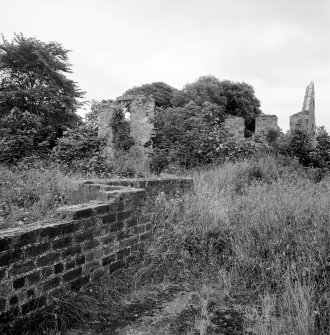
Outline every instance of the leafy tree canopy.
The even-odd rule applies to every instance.
[[[57,137],[61,136],[65,129],[74,127],[81,122],[81,118],[76,114],[77,108],[82,104],[78,101],[85,94],[77,86],[75,82],[67,78],[66,74],[71,73],[71,66],[68,61],[67,51],[57,42],[44,43],[34,38],[26,38],[21,34],[15,34],[13,41],[9,42],[3,37],[0,46],[0,140],[2,145],[7,150],[0,150],[0,161],[13,163],[25,156],[38,153],[46,153],[55,145]]]
[[[182,107],[191,101],[202,107],[206,102],[217,106],[217,109],[223,113],[245,118],[248,127],[261,112],[259,100],[255,97],[255,93],[252,86],[243,82],[234,82],[227,80],[220,81],[220,80],[213,76],[207,75],[209,76],[203,76],[196,80],[195,82],[185,85],[182,91],[177,91],[173,93],[172,105],[176,107]]]
[[[214,111],[212,104],[201,107],[194,102],[190,102],[183,107],[178,107],[165,109],[162,113],[158,113],[155,118],[155,126],[158,130],[156,136],[153,140],[154,148],[154,153],[152,159],[152,168],[156,170],[161,170],[171,163],[175,163],[186,167],[190,167],[211,162],[216,159],[221,144],[226,137],[226,131],[220,126],[218,121],[211,118]]]
[[[150,84],[142,84],[144,85],[134,87],[126,91],[124,94],[138,95],[142,94],[143,95],[150,95],[154,97],[156,106],[166,108],[171,107],[171,101],[173,97],[173,93],[177,90],[175,89],[169,85],[163,82],[154,82]]]
[[[15,34],[13,41],[9,42],[2,36],[3,42],[0,46],[0,118],[9,114],[12,108],[17,108],[22,111],[41,117],[44,125],[59,133],[66,127],[74,126],[80,119],[76,114],[77,108],[80,104],[78,99],[83,97],[84,93],[78,88],[76,83],[66,77],[66,74],[71,73],[71,66],[68,61],[68,50],[65,50],[58,42],[52,42],[46,43],[33,38],[26,38],[21,34]]]
[[[190,84],[184,85],[183,91],[187,96],[197,104],[201,106],[206,102],[210,102],[219,106],[225,106],[226,103],[226,99],[223,94],[223,90],[221,86],[221,82],[217,78],[213,76],[202,76],[194,82]]]

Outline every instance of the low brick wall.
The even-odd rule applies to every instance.
[[[16,228],[0,231],[0,324],[6,324],[18,318],[27,316],[32,312],[45,307],[50,302],[51,298],[63,290],[76,290],[105,273],[110,273],[123,266],[125,259],[144,249],[145,245],[151,236],[152,232],[151,214],[143,214],[143,205],[148,195],[148,188],[151,184],[146,181],[141,182],[147,189],[109,185],[109,180],[104,184],[85,184],[87,188],[96,185],[97,192],[92,191],[94,199],[88,203],[60,207],[57,211],[58,218],[47,221],[43,221]],[[178,187],[177,191],[187,190],[192,187],[192,180],[186,179],[183,188]],[[158,182],[158,188],[160,191],[162,182]],[[165,181],[163,186],[172,184]]]
[[[184,192],[192,188],[193,186],[192,178],[180,178],[172,177],[170,178],[156,178],[134,179],[136,178],[128,179],[113,179],[91,180],[83,180],[78,183],[77,190],[73,192],[67,199],[67,204],[77,204],[97,199],[102,191],[103,192],[106,186],[119,186],[141,188],[146,189],[147,195],[152,197],[162,192],[169,196],[172,196],[179,193]]]

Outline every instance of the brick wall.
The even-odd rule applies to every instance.
[[[165,194],[170,196],[191,189],[193,184],[191,178],[182,178],[172,177],[170,178],[145,178],[117,179],[87,180],[83,180],[78,183],[77,190],[73,192],[67,200],[67,204],[75,204],[97,199],[104,190],[108,189],[109,186],[118,187],[127,187],[142,188],[146,190],[148,196],[154,196],[163,191]]]
[[[151,215],[143,213],[143,205],[152,188],[147,189],[116,186],[101,184],[94,196],[95,200],[86,203],[61,207],[57,211],[58,218],[48,221],[39,222],[21,227],[0,231],[0,323],[5,324],[19,317],[26,317],[32,312],[43,308],[50,302],[52,297],[63,290],[76,290],[105,273],[110,273],[123,266],[125,260],[144,248],[152,233]],[[192,179],[185,179],[183,183],[187,189],[192,187]],[[160,189],[163,182],[159,181],[154,183]],[[140,183],[147,185],[149,181],[145,180]],[[84,184],[91,189],[93,184]],[[171,185],[168,180],[164,185]],[[181,184],[177,181],[172,186]]]

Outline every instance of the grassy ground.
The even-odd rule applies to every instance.
[[[78,327],[88,327],[91,333],[127,335],[132,334],[192,334],[311,335],[327,335],[330,330],[330,274],[330,246],[329,242],[330,202],[330,181],[329,176],[320,181],[317,174],[305,170],[295,163],[276,160],[270,156],[196,172],[194,176],[195,191],[171,200],[159,195],[153,208],[155,228],[152,241],[140,262],[94,284],[78,295],[67,295],[55,302],[57,307],[50,313],[58,319],[56,334],[70,326],[73,319]]]
[[[86,178],[122,178],[143,177],[152,176],[147,166],[128,155],[123,153],[117,157],[113,162],[109,163],[109,173],[99,173],[91,172],[86,169],[85,162],[76,162],[76,168],[73,172],[67,167],[55,165],[48,161],[39,161],[32,158],[20,163],[20,166],[10,166],[0,165],[0,229],[4,229],[31,223],[40,220],[52,217],[56,208],[66,203],[66,199],[70,198],[70,193],[76,189],[77,185],[76,181]]]
[[[47,218],[51,217],[57,207],[64,203],[66,198],[75,187],[74,178],[64,175],[60,170],[55,167],[47,167],[39,166],[29,167],[9,168],[5,166],[0,166],[0,229],[3,229],[30,223]]]

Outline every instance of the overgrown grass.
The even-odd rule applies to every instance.
[[[65,175],[56,167],[29,167],[9,168],[5,166],[0,166],[0,229],[3,229],[25,224],[51,217],[57,207],[65,202],[65,200],[75,188],[74,178],[69,177]]]
[[[111,332],[137,319],[143,311],[159,307],[160,302],[172,298],[169,288],[188,293],[189,299],[178,299],[185,307],[175,305],[176,315],[163,319],[161,325],[166,321],[170,325],[161,334],[206,334],[297,335],[304,334],[327,335],[330,330],[330,277],[330,243],[330,176],[321,180],[315,172],[304,169],[298,164],[271,157],[262,157],[233,164],[233,163],[194,173],[194,191],[177,198],[168,199],[163,195],[159,195],[152,207],[155,226],[152,239],[140,262],[94,284],[88,292],[95,303],[88,305],[61,302],[71,310],[71,315],[84,315],[81,306],[92,316],[88,322],[72,318],[82,326],[84,322],[91,326],[92,319],[99,330],[106,329]]]
[[[211,306],[224,304],[225,298],[235,299],[244,320],[244,328],[254,334],[328,334],[330,329],[329,310],[329,263],[330,183],[329,178],[316,184],[312,174],[300,169],[296,171],[284,167],[270,157],[233,164],[228,164],[220,168],[195,175],[195,192],[176,199],[159,198],[156,205],[154,238],[145,256],[144,263],[139,272],[141,282],[169,280],[180,283],[192,290],[201,292],[200,324],[204,325],[199,334],[210,333],[213,326]],[[205,290],[211,296],[213,301],[205,302]]]

